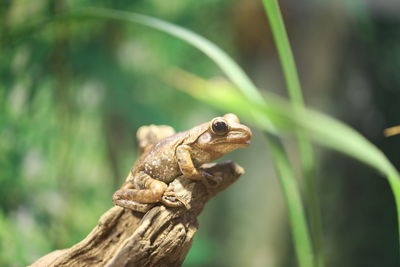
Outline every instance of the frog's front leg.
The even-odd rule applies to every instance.
[[[145,212],[152,207],[154,203],[159,202],[167,188],[167,186],[164,182],[154,179],[149,175],[143,172],[139,172],[126,182],[119,190],[115,192],[112,199],[113,203],[119,206],[142,212]]]
[[[187,178],[195,180],[199,180],[208,188],[212,188],[217,186],[219,181],[219,179],[217,179],[212,175],[200,169],[197,169],[194,165],[190,152],[191,151],[191,147],[187,145],[180,145],[176,150],[176,155],[178,162],[179,167],[183,175]],[[214,183],[212,184],[209,183],[208,179],[209,179]]]

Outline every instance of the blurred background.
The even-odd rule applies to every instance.
[[[285,95],[285,87],[277,54],[261,2],[254,0],[205,0],[201,1],[169,0],[126,1],[122,0],[75,1],[71,0],[41,1],[5,0],[0,3],[0,266],[19,266],[28,264],[50,251],[68,247],[84,238],[96,224],[99,216],[112,206],[111,196],[124,180],[137,156],[135,133],[139,126],[147,124],[167,124],[180,131],[209,120],[221,113],[168,86],[162,78],[166,70],[177,66],[206,78],[222,76],[221,71],[203,54],[181,41],[149,28],[121,22],[90,19],[65,21],[42,27],[35,32],[24,30],[42,19],[89,6],[107,7],[150,15],[175,23],[199,33],[217,44],[236,59],[260,88]],[[346,1],[280,0],[281,7],[299,70],[307,105],[341,119],[359,131],[381,149],[399,168],[400,136],[383,138],[383,129],[400,123],[400,15],[400,2],[396,0],[350,0]],[[184,266],[296,266],[285,203],[262,134],[255,129],[253,146],[227,155],[246,169],[246,174],[228,190],[211,201],[200,217],[200,227]],[[319,197],[321,202],[327,266],[400,266],[397,228],[394,201],[386,180],[367,167],[351,159],[333,152],[317,148]],[[293,155],[292,161],[297,165],[296,148],[290,137],[287,144]]]

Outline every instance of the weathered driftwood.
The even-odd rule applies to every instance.
[[[184,260],[190,248],[193,237],[198,228],[197,217],[209,199],[229,186],[243,174],[243,169],[231,161],[218,164],[209,164],[202,166],[206,171],[217,177],[221,177],[221,181],[214,187],[207,189],[202,183],[193,181],[181,176],[168,185],[177,193],[177,195],[189,204],[188,208],[168,208],[158,203],[145,214],[115,206],[102,215],[97,225],[85,239],[68,249],[58,250],[44,256],[31,265],[35,267],[44,266],[157,266],[180,266]],[[151,126],[149,131],[138,131],[138,137],[141,150],[146,146],[167,135],[172,134],[171,129]]]

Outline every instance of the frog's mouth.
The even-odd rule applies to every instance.
[[[231,132],[229,135],[222,139],[220,139],[214,140],[213,144],[230,145],[228,144],[234,145],[238,147],[246,147],[250,145],[251,143],[251,138],[246,136],[247,135],[239,134],[235,134],[231,135]]]
[[[239,146],[237,147],[247,147],[252,143],[250,142],[252,141],[248,140],[244,142],[233,143],[237,145]]]
[[[241,125],[235,129],[231,129],[231,130],[227,136],[226,138],[226,142],[229,143],[234,144],[245,147],[249,146],[251,142],[252,133],[250,129],[247,126]]]

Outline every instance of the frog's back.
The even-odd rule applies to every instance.
[[[183,143],[188,132],[180,132],[168,137],[162,139],[151,148],[146,151],[141,157],[139,161],[139,165],[136,166],[134,172],[144,171],[144,172],[152,177],[152,178],[166,182],[169,182],[181,174],[178,164],[176,156],[175,151],[178,146]]]

